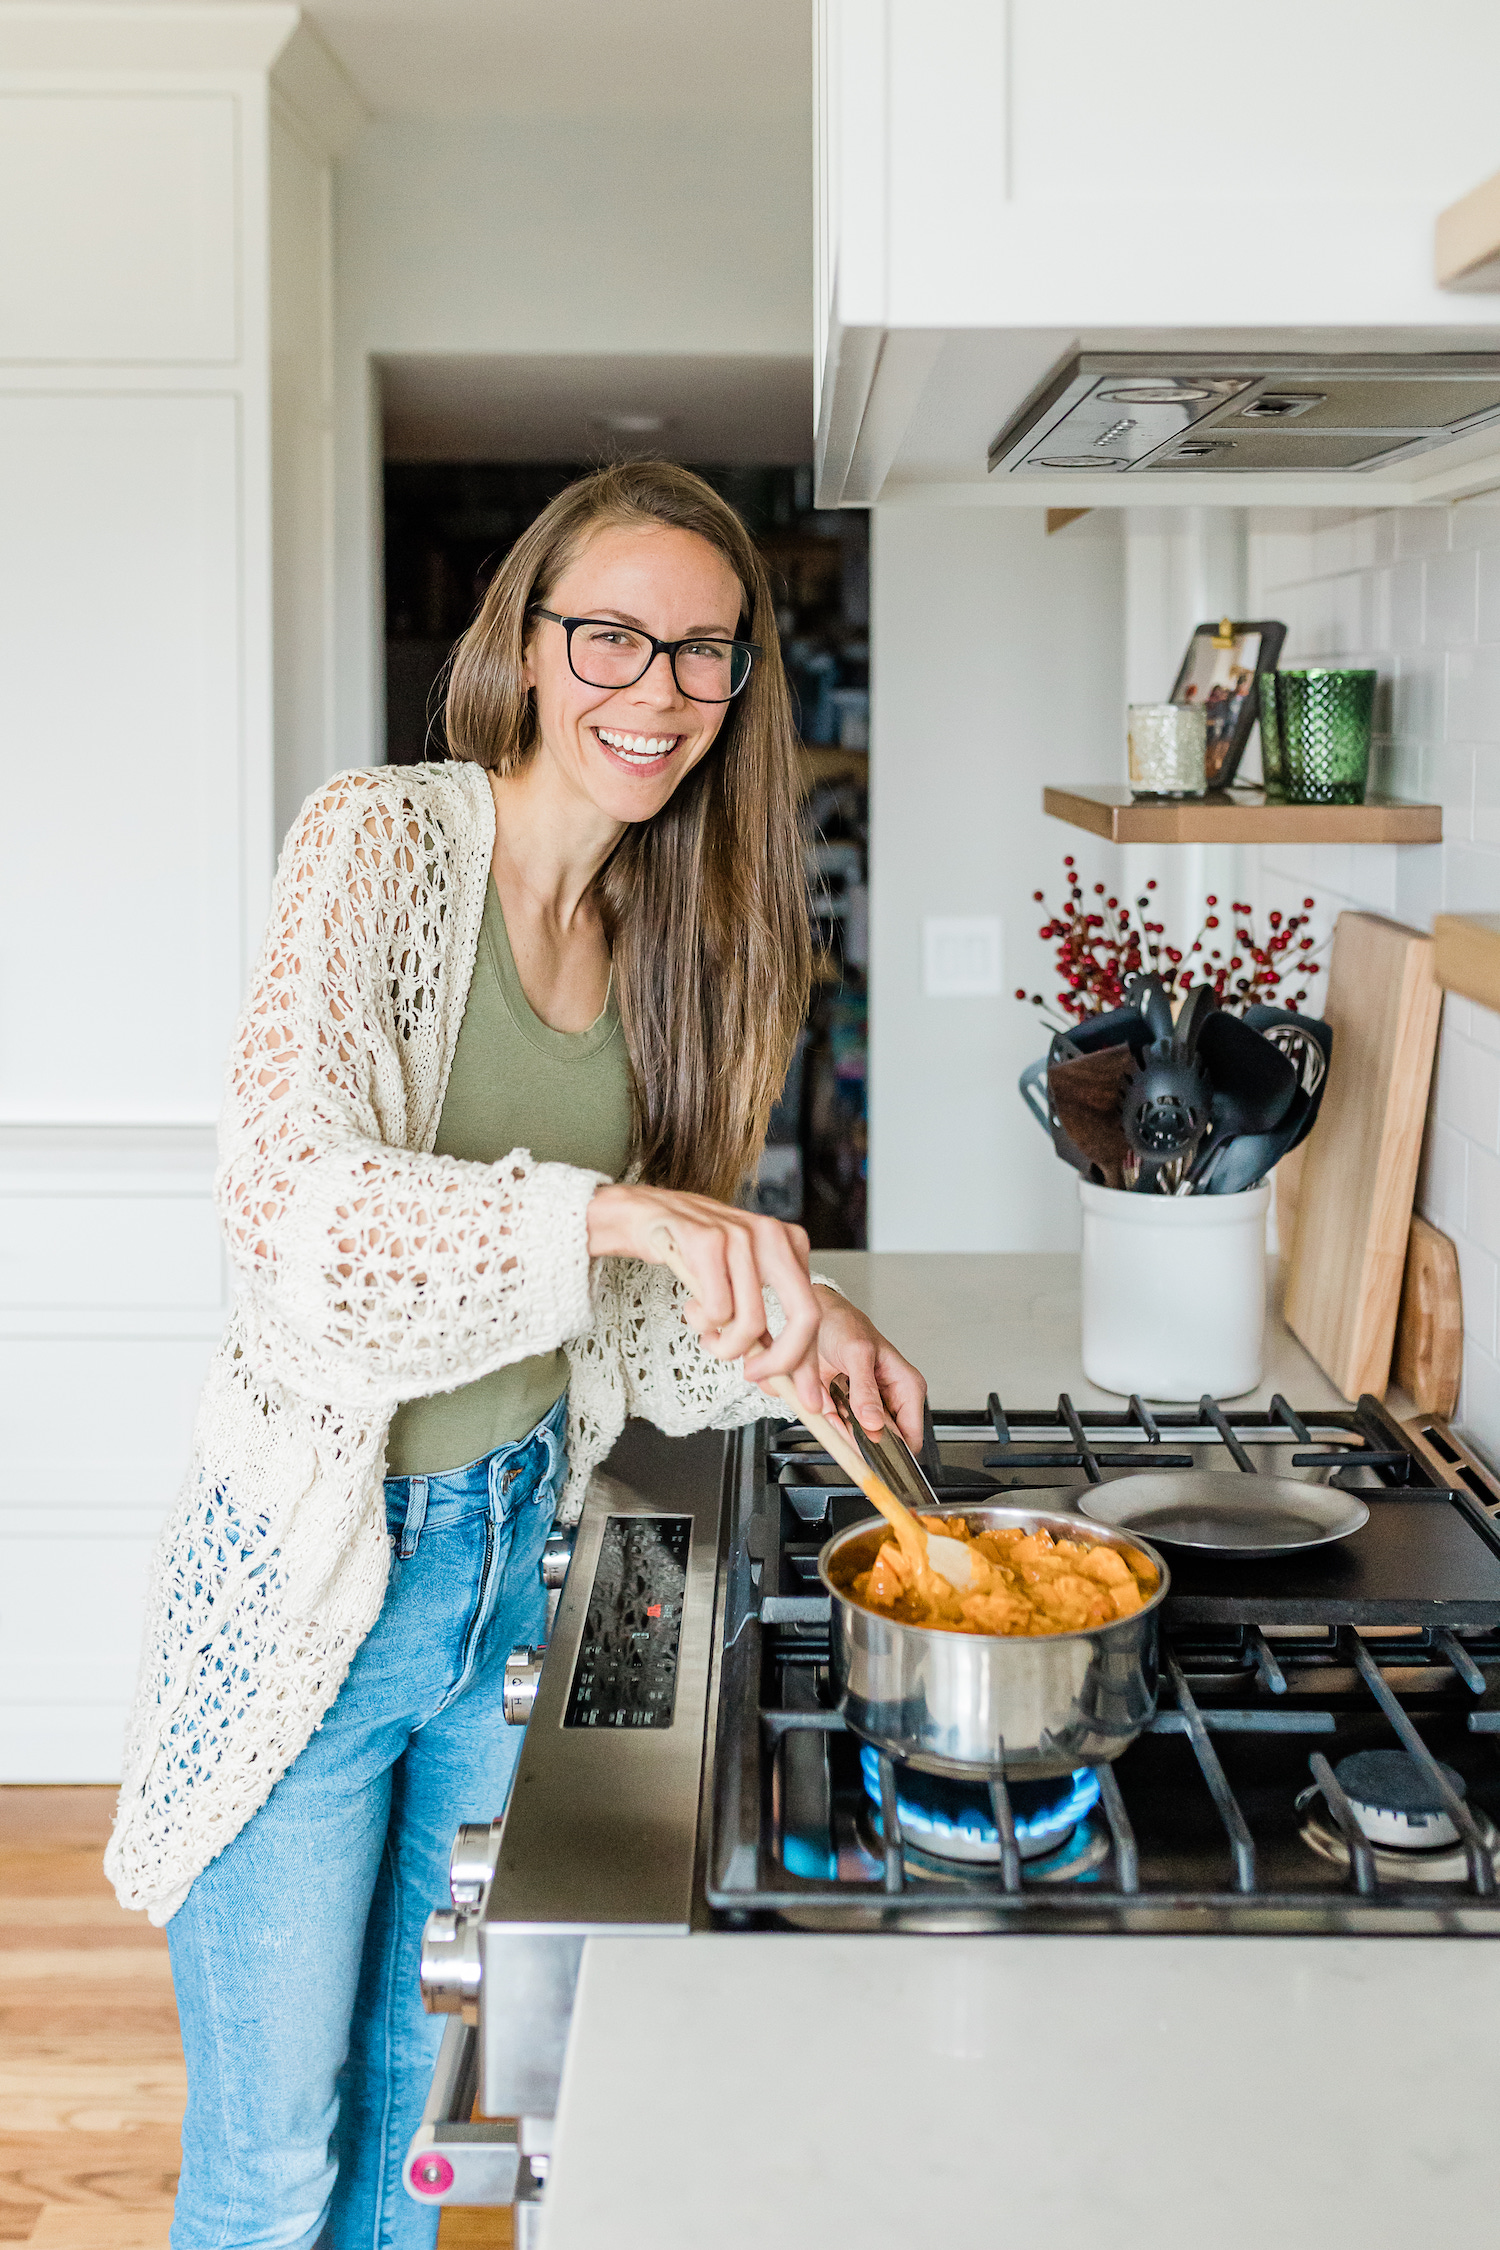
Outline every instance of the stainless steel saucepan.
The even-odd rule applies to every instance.
[[[1060,1513],[991,1504],[945,1507],[941,1515],[963,1519],[974,1534],[989,1529],[1048,1530],[1055,1538],[1079,1538],[1145,1554],[1158,1573],[1158,1586],[1138,1612],[1093,1629],[1035,1637],[983,1636],[912,1626],[860,1606],[845,1590],[853,1576],[870,1566],[887,1527],[878,1519],[861,1522],[830,1538],[819,1554],[818,1573],[831,1598],[831,1672],[845,1720],[855,1735],[919,1769],[960,1779],[1043,1778],[1118,1758],[1154,1714],[1157,1692],[1159,1614],[1170,1576],[1158,1552],[1144,1540]]]

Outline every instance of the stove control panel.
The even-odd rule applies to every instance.
[[[606,1521],[564,1721],[565,1728],[660,1729],[673,1725],[683,1604],[692,1522],[688,1515],[610,1515]]]

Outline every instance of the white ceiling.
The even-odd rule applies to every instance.
[[[609,117],[625,111],[659,117],[727,115],[743,118],[810,110],[812,78],[812,0],[311,0],[305,11],[339,60],[367,108],[376,115],[440,116],[479,113],[519,113]],[[244,0],[209,0],[224,8]]]
[[[811,359],[739,355],[723,359],[682,353],[670,356],[614,355],[560,357],[442,355],[389,358],[382,363],[386,458],[399,461],[587,461],[643,451],[711,464],[797,464],[810,459],[812,422]],[[661,428],[634,433],[610,427],[610,416],[660,417]]]

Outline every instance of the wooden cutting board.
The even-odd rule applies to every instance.
[[[1413,1215],[1396,1334],[1393,1369],[1395,1380],[1422,1412],[1448,1419],[1456,1412],[1462,1374],[1463,1334],[1461,1286],[1457,1253],[1452,1241],[1419,1215]]]
[[[1406,1260],[1418,1163],[1441,1006],[1431,938],[1375,914],[1349,911],[1339,916],[1333,944],[1326,1013],[1334,1035],[1329,1077],[1317,1124],[1306,1145],[1285,1305],[1286,1323],[1348,1400],[1368,1391],[1383,1397],[1388,1382]]]

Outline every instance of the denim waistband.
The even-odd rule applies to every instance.
[[[474,1516],[504,1517],[519,1501],[557,1495],[566,1458],[567,1393],[524,1438],[502,1446],[468,1464],[445,1472],[385,1479],[385,1493],[388,1531],[398,1541],[397,1554],[404,1560],[414,1554],[423,1529],[441,1528]]]

